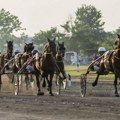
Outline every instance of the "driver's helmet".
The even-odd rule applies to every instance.
[[[15,55],[21,52],[19,48],[16,48],[14,51],[14,53]]]
[[[38,51],[37,47],[36,49],[35,47],[32,52],[33,55],[35,55]]]
[[[98,52],[100,55],[101,55],[106,52],[106,49],[103,47],[99,47]]]

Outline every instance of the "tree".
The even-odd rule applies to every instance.
[[[10,14],[10,12],[5,10],[6,9],[1,9],[0,12],[0,44],[1,42],[0,46],[3,50],[3,44],[5,44],[7,40],[12,40],[18,42],[15,40],[19,40],[14,34],[14,32],[16,32],[20,30],[23,30],[22,26],[21,28],[21,23],[18,18],[17,16]]]
[[[101,21],[102,16],[100,11],[97,11],[95,7],[90,5],[89,6],[83,5],[80,9],[79,7],[76,13],[75,25],[73,33],[74,38],[76,42],[79,46],[77,47],[80,49],[84,52],[86,52],[85,49],[97,49],[100,43],[104,41],[105,36],[104,27],[103,29],[104,22]]]
[[[21,27],[21,23],[18,18],[17,16],[11,15],[9,11],[4,11],[6,10],[2,9],[0,11],[0,33],[5,33],[9,34],[14,32],[15,31],[21,30],[22,28]]]
[[[106,22],[102,22],[102,16],[101,11],[97,11],[97,10],[94,6],[88,5],[90,6],[82,5],[82,7],[77,9],[76,14],[75,12],[76,16],[76,17],[74,21],[74,23],[73,21],[71,25],[70,23],[72,22],[68,21],[67,21],[65,25],[61,26],[68,32],[71,32],[72,36],[71,37],[69,40],[70,45],[69,48],[70,50],[74,50],[78,52],[81,50],[82,51],[85,53],[86,51],[86,49],[97,49],[99,45],[103,42],[104,42],[105,38],[105,32],[103,27],[105,23]]]
[[[42,47],[41,46],[45,44],[47,42],[47,38],[53,39],[55,36],[56,38],[55,34],[56,36],[57,28],[51,28],[50,30],[44,31],[40,30],[40,32],[35,34],[35,36],[33,38],[34,43],[40,46],[42,50]]]

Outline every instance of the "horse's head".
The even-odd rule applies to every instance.
[[[118,37],[114,44],[115,44],[116,48],[119,49],[120,47],[120,35],[118,33],[117,36]]]
[[[57,49],[61,51],[62,57],[64,57],[65,53],[65,49],[66,49],[64,45],[64,42],[60,43],[58,41],[58,44]]]
[[[53,53],[53,56],[55,56],[56,52],[56,46],[55,39],[51,40],[48,38],[48,44],[50,48],[52,53]]]
[[[13,41],[6,41],[7,43],[7,52],[11,52],[12,54],[13,50]]]
[[[6,59],[10,59],[12,57],[13,49],[13,41],[6,41],[7,43],[7,52],[5,56],[6,56]]]
[[[33,43],[28,43],[30,44],[25,43],[24,50],[24,52],[31,53],[34,48],[34,47]]]

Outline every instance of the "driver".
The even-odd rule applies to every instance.
[[[96,57],[93,62],[95,61],[95,63],[92,64],[91,66],[89,66],[91,71],[97,71],[98,72],[100,70],[100,62],[101,62],[101,58],[100,58],[106,52],[106,49],[104,47],[100,47],[98,48],[98,56]],[[96,62],[95,60],[97,60]],[[89,71],[88,71],[89,74]],[[99,59],[100,58],[100,59]],[[98,60],[97,59],[98,59]]]

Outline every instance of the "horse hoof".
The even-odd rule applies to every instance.
[[[39,92],[38,91],[37,96],[42,95],[44,95],[44,92]]]
[[[115,97],[119,97],[119,94],[116,94]]]
[[[50,96],[54,96],[54,94],[52,93],[50,93]]]
[[[92,83],[92,85],[94,88],[97,84],[96,83]]]

